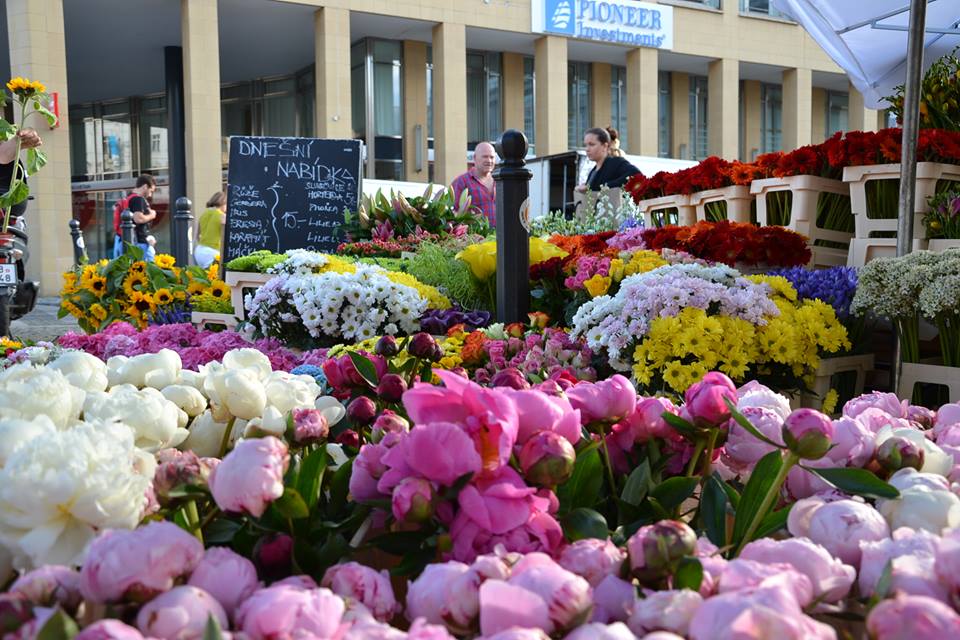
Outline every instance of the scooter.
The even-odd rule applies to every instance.
[[[21,317],[33,310],[37,298],[39,283],[25,280],[25,264],[29,256],[28,239],[24,217],[11,217],[6,233],[0,232],[0,336],[9,336],[11,321]]]

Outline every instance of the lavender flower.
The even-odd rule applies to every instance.
[[[836,267],[819,270],[808,270],[802,267],[792,267],[773,271],[768,275],[781,276],[789,280],[796,290],[800,300],[809,299],[818,299],[833,306],[839,320],[844,320],[849,317],[851,303],[856,292],[858,281],[856,269],[851,267]]]

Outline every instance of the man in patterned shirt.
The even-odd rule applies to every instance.
[[[462,192],[466,190],[470,193],[471,201],[471,208],[475,211],[484,215],[488,220],[491,226],[495,226],[496,216],[495,186],[492,172],[496,164],[496,155],[493,145],[487,142],[481,142],[476,147],[474,153],[474,167],[456,178],[451,185],[458,203]]]

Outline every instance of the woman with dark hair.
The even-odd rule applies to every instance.
[[[595,165],[588,175],[586,183],[577,186],[576,190],[581,193],[589,191],[599,191],[602,187],[615,188],[622,187],[629,177],[640,172],[637,168],[624,158],[619,149],[618,135],[615,129],[607,129],[596,127],[587,130],[584,135],[584,145],[588,159],[594,161]]]

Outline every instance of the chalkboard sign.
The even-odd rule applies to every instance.
[[[358,140],[233,136],[230,140],[226,222],[224,230],[223,260],[228,261],[263,248],[278,253],[297,248],[326,252],[333,252],[341,241],[340,232],[344,209],[358,210],[360,192],[361,144]]]

